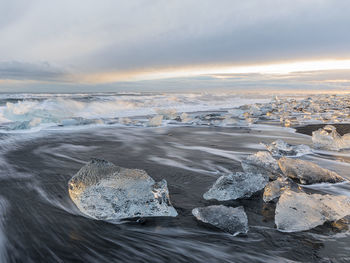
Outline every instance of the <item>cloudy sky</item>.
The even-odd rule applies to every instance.
[[[111,91],[156,90],[167,91],[201,89],[238,89],[243,87],[271,89],[289,88],[300,89],[350,89],[350,0],[252,0],[248,1],[224,0],[178,0],[174,1],[154,0],[132,0],[128,1],[108,0],[62,0],[58,1],[36,0],[0,0],[0,92],[23,91],[53,92],[58,91]]]

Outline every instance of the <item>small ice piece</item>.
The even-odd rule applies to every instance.
[[[234,208],[221,205],[214,205],[212,206],[196,208],[192,209],[192,214],[200,221],[210,224],[231,234],[235,236],[239,234],[246,234],[249,229],[247,216],[242,206]]]
[[[163,119],[175,119],[177,116],[177,110],[175,109],[156,109],[157,114],[161,115],[165,118]]]
[[[77,119],[71,118],[69,119],[65,119],[61,120],[61,125],[66,126],[70,126],[79,125],[79,120]]]
[[[127,125],[133,124],[133,122],[130,118],[124,117],[120,117],[118,120],[120,124]]]
[[[251,155],[250,155],[241,162],[242,167],[245,172],[249,173],[262,174],[267,176],[272,180],[276,179],[281,173],[281,170],[280,170],[277,162],[272,156],[269,152],[264,151],[260,151],[256,153]]]
[[[221,125],[226,126],[234,125],[238,123],[237,119],[233,118],[229,115],[228,114],[223,117],[226,117],[222,120]]]
[[[264,113],[261,110],[261,109],[258,105],[254,104],[252,106],[251,104],[248,112],[250,116],[254,117],[258,117],[262,115]]]
[[[279,197],[285,191],[289,189],[294,188],[293,190],[299,191],[298,186],[298,185],[289,179],[285,177],[280,177],[273,181],[269,182],[265,187],[263,197],[264,202],[270,202],[274,200]]]
[[[232,109],[227,112],[233,117],[236,118],[243,119],[245,118],[243,114],[244,114],[244,110],[236,108],[234,109]]]
[[[312,140],[315,146],[316,147],[339,151],[339,150],[343,149],[350,148],[350,134],[345,134],[342,136],[337,132],[335,127],[331,125],[326,125],[325,127],[313,132],[312,135]]]
[[[337,183],[341,182],[346,181],[343,177],[339,176],[337,173],[321,167],[316,164],[311,162],[298,159],[294,159],[285,157],[282,157],[278,162],[279,166],[282,171],[284,175],[302,184],[311,184],[327,182],[328,183]]]
[[[327,221],[336,221],[350,214],[350,198],[346,196],[338,196],[314,194],[308,194],[301,192],[297,193],[293,191],[287,190],[281,196],[277,204],[275,214],[275,223],[279,231],[286,232],[295,232],[308,230],[320,225]]]
[[[247,116],[245,120],[247,124],[253,124],[257,122],[258,120],[258,118],[252,118],[248,116],[248,118]]]
[[[184,112],[180,115],[181,122],[186,123],[188,123],[192,121],[192,117],[191,119],[188,114]]]
[[[155,127],[160,126],[162,125],[163,117],[163,115],[157,115],[153,117],[148,121],[147,126],[151,127]]]
[[[268,151],[275,157],[289,156],[298,157],[308,154],[312,152],[310,147],[306,145],[299,145],[293,146],[279,139],[273,142],[269,145],[264,144]]]
[[[39,118],[33,118],[32,120],[28,121],[17,121],[13,123],[10,123],[9,128],[11,130],[21,130],[30,129],[36,127],[40,125],[42,120]]]
[[[94,159],[79,170],[68,182],[69,194],[71,198],[81,212],[88,216],[98,220],[117,221],[124,218],[143,217],[168,216],[176,217],[177,213],[173,206],[171,205],[166,181],[155,182],[145,171],[136,169],[128,169],[116,166],[112,163],[104,160]]]
[[[203,196],[205,200],[215,199],[220,201],[233,200],[240,198],[247,198],[251,196],[256,192],[264,188],[268,181],[268,177],[261,174],[240,172],[235,173],[237,174],[230,174],[221,176],[217,180],[213,185]]]
[[[43,119],[35,117],[29,122],[29,126],[30,128],[35,127],[41,124],[42,120]]]

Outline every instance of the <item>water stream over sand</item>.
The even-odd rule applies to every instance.
[[[265,149],[261,143],[269,144],[279,138],[293,145],[302,144],[312,146],[311,136],[295,133],[295,129],[259,124],[232,127],[198,126],[131,127],[110,125],[75,128],[47,129],[29,133],[1,133],[0,173],[0,262],[60,262],[64,261],[85,262],[247,262],[318,262],[329,259],[333,262],[344,262],[350,259],[350,234],[347,223],[339,222],[335,225],[327,224],[306,232],[292,233],[281,233],[276,230],[274,220],[274,204],[263,204],[261,192],[247,199],[223,202],[226,206],[244,206],[249,222],[249,231],[247,235],[234,237],[210,226],[199,223],[192,215],[192,208],[216,204],[220,202],[204,200],[202,196],[222,173],[241,171],[240,160],[249,154]],[[81,167],[93,157],[105,159],[123,167],[144,169],[156,181],[167,179],[172,204],[180,214],[175,218],[148,218],[138,222],[133,221],[117,225],[87,218],[78,210],[68,195],[67,182]],[[310,160],[349,179],[350,151],[335,152],[315,149],[300,159]],[[312,192],[350,195],[350,183],[333,184],[321,184],[307,186]]]

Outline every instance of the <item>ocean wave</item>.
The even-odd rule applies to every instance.
[[[83,94],[1,94],[0,99],[2,102],[0,108],[0,130],[3,132],[28,130],[35,131],[51,127],[111,124],[118,122],[120,118],[128,118],[143,117],[171,111],[177,113],[220,110],[230,108],[234,108],[248,103],[265,102],[270,101],[265,98],[260,99],[224,94],[219,95],[206,93],[202,94],[133,94],[126,93],[110,94],[97,93],[95,94]],[[124,120],[119,122],[123,124],[130,122]]]

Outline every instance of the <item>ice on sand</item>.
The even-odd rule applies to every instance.
[[[246,198],[252,196],[256,192],[264,188],[268,181],[268,177],[261,174],[249,173],[242,172],[238,172],[235,174],[230,174],[221,176],[217,180],[213,185],[203,196],[205,200],[215,199],[221,201],[230,200],[234,200],[240,198]]]
[[[345,179],[334,172],[327,169],[321,167],[316,164],[311,162],[298,159],[294,159],[285,157],[283,157],[277,161],[284,175],[302,184],[306,184],[325,183],[323,182],[332,183],[336,183],[345,181]]]
[[[346,196],[338,196],[314,194],[307,194],[302,192],[298,193],[288,190],[281,195],[281,196],[277,204],[275,214],[275,223],[279,231],[286,232],[295,232],[308,230],[320,225],[328,221],[332,222],[340,219],[350,214],[350,198]]]
[[[148,121],[147,126],[150,127],[154,127],[161,126],[162,124],[163,119],[163,115],[157,115],[153,117]]]
[[[112,163],[104,160],[94,159],[79,170],[70,180],[68,184],[69,194],[71,198],[81,212],[95,219],[111,221],[125,218],[142,217],[169,216],[177,216],[177,212],[170,203],[169,195],[166,181],[155,182],[145,171],[136,169],[129,169],[116,166]]]
[[[214,205],[212,206],[196,208],[192,209],[192,214],[199,220],[205,223],[208,223],[233,235],[244,234],[248,233],[248,219],[243,207],[238,207],[234,208],[221,205]]]
[[[284,191],[288,190],[292,190],[297,192],[301,191],[300,187],[294,182],[290,179],[285,177],[280,177],[273,181],[269,182],[265,187],[263,197],[264,202],[268,202],[275,201]]]
[[[342,136],[337,132],[335,127],[331,125],[326,125],[326,126],[312,133],[312,140],[315,146],[321,148],[322,148],[339,151],[338,150],[350,148],[350,134],[345,134]]]
[[[296,145],[294,146],[287,143],[282,140],[277,140],[268,145],[264,144],[267,149],[272,155],[272,156],[277,157],[288,156],[299,157],[306,154],[310,154],[312,152],[310,147],[306,145]]]
[[[269,152],[264,151],[260,151],[256,153],[251,155],[250,155],[241,162],[242,167],[245,172],[253,173],[258,174],[262,174],[267,176],[271,179],[273,180],[277,178],[281,173],[277,161],[273,158]]]

